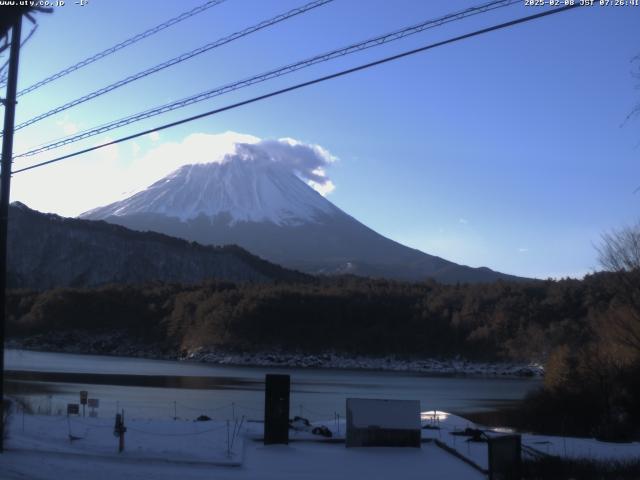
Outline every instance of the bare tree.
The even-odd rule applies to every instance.
[[[633,226],[627,227],[607,233],[602,236],[602,242],[598,249],[600,263],[604,269],[615,273],[612,278],[615,283],[618,300],[613,308],[608,312],[603,331],[608,332],[616,344],[630,350],[636,358],[640,358],[640,222]]]
[[[599,255],[599,262],[605,270],[616,272],[628,272],[640,269],[640,221],[636,225],[622,228],[602,235],[602,244],[597,248]]]

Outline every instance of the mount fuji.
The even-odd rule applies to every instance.
[[[264,158],[247,158],[237,155],[228,155],[220,162],[185,165],[143,190],[126,199],[85,212],[80,218],[91,220],[103,220],[135,230],[158,232],[207,245],[236,244],[272,262],[313,274],[352,274],[415,281],[431,278],[443,282],[486,282],[519,278],[487,269],[463,266],[400,244],[377,233],[338,208],[307,184],[287,165]]]

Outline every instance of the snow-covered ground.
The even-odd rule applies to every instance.
[[[536,452],[569,458],[608,459],[635,459],[640,457],[640,442],[624,443],[613,443],[603,442],[590,438],[581,438],[540,435],[524,433],[522,437],[523,453]],[[446,412],[436,411],[430,411],[421,413],[423,424],[436,428],[422,430],[422,437],[437,439],[484,469],[488,469],[488,448],[486,442],[477,442],[467,441],[468,437],[452,434],[464,431],[467,428],[480,428],[489,436],[494,436],[512,432],[506,429],[498,429],[490,430],[475,424],[461,417]]]
[[[6,452],[0,456],[1,479],[89,479],[99,480],[117,478],[124,480],[151,478],[162,480],[169,479],[325,479],[361,478],[374,479],[448,479],[471,480],[486,478],[481,472],[436,445],[435,439],[445,444],[483,469],[487,469],[487,443],[466,442],[466,437],[451,434],[476,425],[461,417],[440,411],[422,412],[422,425],[433,427],[422,429],[423,448],[346,448],[343,442],[345,430],[344,419],[338,426],[332,418],[323,423],[333,430],[333,437],[328,439],[305,432],[290,431],[290,445],[263,446],[262,441],[263,423],[252,421],[231,420],[227,428],[227,421],[209,421],[125,419],[127,429],[124,453],[117,453],[118,440],[113,434],[113,419],[13,414]],[[637,458],[640,454],[640,443],[611,444],[589,439],[566,438],[524,434],[522,438],[524,448],[569,457],[610,458]],[[495,436],[501,432],[488,432]]]
[[[21,415],[16,415],[11,425],[11,433],[6,452],[0,456],[0,467],[3,480],[25,479],[56,480],[63,479],[102,480],[117,478],[122,480],[145,479],[273,479],[284,480],[365,478],[370,479],[387,479],[397,477],[405,479],[448,479],[473,480],[485,478],[482,474],[432,443],[424,444],[421,449],[403,448],[368,448],[346,449],[343,443],[331,443],[305,432],[292,432],[290,445],[264,446],[261,441],[262,423],[244,423],[229,454],[226,422],[161,421],[127,420],[126,447],[122,454],[117,453],[117,439],[113,434],[113,423],[105,419],[72,418],[26,415],[23,431]],[[69,432],[78,439],[69,441]],[[229,435],[233,437],[234,422]]]

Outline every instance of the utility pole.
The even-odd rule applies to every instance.
[[[8,214],[9,208],[13,142],[17,86],[22,17],[21,15],[16,15],[12,28],[9,64],[6,97],[4,101],[4,124],[0,180],[0,397],[3,409],[0,421],[0,426],[4,432],[4,350],[6,315],[7,254]],[[4,437],[0,434],[0,452],[4,452]]]

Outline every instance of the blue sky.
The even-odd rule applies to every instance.
[[[105,165],[117,165],[114,176],[133,178],[128,168],[165,143],[181,142],[192,133],[238,132],[264,138],[289,137],[324,147],[339,159],[326,173],[337,188],[327,197],[339,207],[382,234],[413,247],[457,262],[532,277],[580,276],[597,268],[595,247],[602,232],[638,221],[640,201],[640,133],[640,118],[625,123],[626,115],[640,99],[631,59],[640,53],[640,7],[610,7],[578,9],[451,45],[182,126],[107,151],[15,176],[12,197],[38,209],[73,216],[102,202],[90,193],[100,190],[121,194],[119,182],[105,173]],[[18,132],[15,153],[42,142],[357,41],[480,3],[463,1],[371,0],[339,0],[173,67]],[[210,10],[21,98],[16,112],[18,122],[157,63],[305,3],[287,0],[229,0]],[[71,0],[48,16],[39,15],[39,29],[23,50],[19,83],[21,89],[58,70],[197,5],[202,0],[162,1],[91,0],[82,8]],[[88,140],[64,151],[117,137],[351,66],[541,10],[518,5],[426,31],[398,42],[323,64]],[[15,168],[29,163],[19,159]]]

